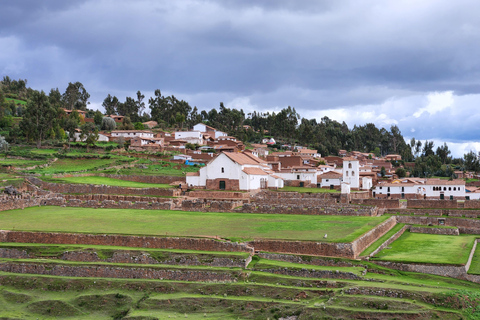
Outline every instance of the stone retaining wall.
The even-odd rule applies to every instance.
[[[93,200],[101,202],[105,200],[114,201],[116,202],[121,201],[125,201],[136,202],[140,201],[147,202],[177,202],[177,199],[171,198],[152,197],[120,195],[98,194],[71,195],[69,194],[61,195],[63,194],[57,194],[57,196],[63,197],[66,201],[75,200],[83,200],[81,201]]]
[[[0,264],[0,271],[7,272],[25,274],[34,274],[60,276],[75,277],[98,277],[132,279],[147,279],[164,280],[187,281],[218,282],[236,282],[236,278],[234,274],[225,272],[208,271],[198,270],[181,270],[156,268],[136,267],[132,268],[115,266],[98,265],[90,266],[80,266],[30,263],[20,263],[4,262]]]
[[[441,228],[427,227],[423,227],[412,226],[411,225],[410,232],[415,233],[433,234],[440,235],[456,235],[458,236],[460,234],[458,228]]]
[[[407,216],[397,215],[396,218],[398,223],[414,224],[423,225],[428,225],[435,226],[440,225],[439,221],[443,220],[446,226],[450,226],[457,227],[460,233],[467,233],[466,231],[470,230],[469,234],[480,234],[480,220],[470,219],[466,219],[443,217],[415,216]]]
[[[253,269],[259,271],[291,276],[295,277],[312,278],[328,278],[339,279],[360,280],[366,280],[362,278],[351,272],[345,272],[325,270],[305,269],[293,269],[286,268],[282,269]]]
[[[191,191],[186,194],[189,197],[207,199],[247,199],[251,198],[249,193],[239,192],[231,192],[211,191]]]
[[[337,200],[332,198],[322,199],[324,198],[289,198],[283,199],[274,198],[270,199],[256,199],[251,202],[258,206],[260,205],[279,206],[277,205],[290,206],[333,206],[337,205]]]
[[[240,212],[255,213],[278,214],[298,214],[321,215],[341,215],[364,216],[377,216],[377,208],[373,207],[353,206],[348,205],[324,206],[301,206],[303,205],[291,206],[279,205],[275,206],[265,205],[256,205],[254,202],[249,204],[245,204],[240,208],[235,210]]]
[[[392,214],[405,214],[409,215],[410,214],[418,215],[433,216],[442,216],[459,217],[472,218],[476,218],[480,217],[480,210],[472,210],[450,209],[397,209],[399,210],[391,209],[387,209],[386,212]]]
[[[275,252],[305,255],[316,255],[334,257],[355,258],[355,253],[351,243],[334,243],[324,242],[302,241],[293,241],[271,240],[253,240],[253,241],[246,242],[257,251]]]
[[[181,191],[177,189],[148,188],[131,188],[114,186],[98,185],[70,184],[65,184],[49,183],[33,177],[28,177],[27,179],[32,183],[44,189],[57,193],[66,193],[75,194],[79,193],[84,194],[97,194],[138,195],[169,196],[180,196]]]
[[[400,208],[400,202],[397,198],[397,200],[383,199],[352,199],[351,202],[353,204],[360,204],[365,205],[376,206],[380,208]]]
[[[407,205],[408,208],[458,208],[457,200],[425,200],[411,199],[413,200],[408,200]]]
[[[162,252],[162,259],[152,257],[148,252],[127,250],[116,250],[111,257],[103,259],[93,250],[83,250],[67,251],[57,256],[49,256],[48,259],[56,259],[68,261],[87,262],[129,263],[130,264],[159,264],[174,265],[197,266],[228,267],[245,267],[246,259],[239,256],[233,256],[225,257],[202,254],[186,254],[170,252]],[[0,258],[17,259],[32,259],[45,258],[42,256],[38,256],[24,249],[14,248],[0,248]]]
[[[446,265],[426,264],[403,263],[384,261],[373,261],[375,264],[389,268],[404,271],[424,273],[428,274],[432,274],[446,277],[450,277],[460,279],[467,280],[467,275],[466,271],[465,266]]]
[[[104,245],[113,246],[170,249],[183,249],[188,250],[211,251],[242,252],[253,253],[253,248],[241,243],[237,243],[218,241],[213,239],[197,238],[161,237],[149,236],[104,235],[88,234],[53,233],[41,232],[5,231],[0,231],[0,242],[29,243],[62,244]]]
[[[354,264],[347,260],[335,259],[324,257],[309,256],[293,255],[288,254],[268,253],[262,253],[264,252],[256,254],[261,258],[265,258],[264,259],[281,261],[294,263],[314,265],[322,266],[341,267],[357,267],[362,265]]]
[[[355,259],[368,247],[376,241],[396,225],[397,221],[395,217],[391,217],[379,225],[369,231],[354,241],[352,243],[352,247],[355,254],[354,257]]]

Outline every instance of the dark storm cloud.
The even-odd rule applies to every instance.
[[[82,81],[92,95],[92,103],[98,106],[109,92],[123,98],[138,91],[151,92],[158,88],[168,94],[174,94],[201,108],[210,108],[223,101],[235,107],[276,110],[289,105],[296,107],[307,118],[331,113],[350,124],[362,124],[368,121],[387,126],[397,122],[404,133],[413,130],[412,134],[432,135],[460,140],[460,133],[470,139],[475,131],[462,128],[443,130],[439,125],[447,109],[414,117],[413,113],[428,105],[429,94],[436,92],[451,92],[455,104],[463,94],[474,100],[480,89],[480,21],[478,17],[480,2],[472,0],[446,1],[373,1],[289,1],[285,0],[255,1],[214,0],[140,1],[115,0],[87,1],[0,1],[0,48],[0,73],[13,77],[27,78],[31,86],[39,86],[47,91],[52,87],[66,88],[68,82]],[[392,104],[402,104],[402,110],[392,109]],[[460,121],[460,115],[453,113],[449,117]]]

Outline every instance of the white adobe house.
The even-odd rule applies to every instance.
[[[360,187],[359,182],[359,171],[360,173],[359,166],[359,162],[360,161],[355,158],[351,157],[347,157],[343,158],[343,182],[348,183],[352,189],[357,189]]]
[[[113,130],[115,131],[111,131],[111,136],[112,138],[119,137],[130,138],[137,137],[154,138],[154,133],[150,131],[140,130]]]
[[[332,171],[321,174],[317,178],[317,187],[326,188],[324,187],[332,188],[336,186],[340,186],[343,178],[342,174]]]
[[[278,176],[266,165],[264,161],[248,153],[221,153],[221,154],[195,173],[187,173],[186,182],[189,186],[203,187],[214,190],[246,190],[244,191],[272,188],[283,188],[283,179]]]
[[[392,198],[410,198],[415,195],[417,198],[436,199],[464,199],[467,194],[465,188],[465,181],[461,179],[450,180],[432,179],[422,179],[415,181],[411,181],[407,180],[399,181],[391,183],[378,184],[375,188],[373,193],[374,197],[385,195]]]
[[[372,178],[368,177],[362,177],[362,185],[361,189],[364,190],[370,190],[372,188],[373,184]]]
[[[202,123],[199,123],[193,126],[193,131],[197,131],[208,134],[216,139],[223,136],[227,136],[227,133],[217,130],[214,128],[210,126],[206,125]]]
[[[175,132],[175,140],[182,140],[192,144],[204,145],[205,144],[203,136],[203,133],[199,131],[177,131],[179,132]]]
[[[317,178],[318,172],[315,167],[301,166],[295,166],[287,169],[282,169],[276,172],[275,174],[285,180],[298,181],[305,182],[308,186],[308,184],[312,184],[317,185]]]

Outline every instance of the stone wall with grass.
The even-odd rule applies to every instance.
[[[442,225],[443,221],[443,225],[448,226],[457,227],[460,233],[480,234],[480,220],[444,217],[417,216],[407,216],[400,215],[396,216],[398,223],[414,224],[423,225],[435,226]]]
[[[231,267],[245,267],[247,258],[237,255],[221,255],[194,253],[190,254],[184,253],[164,251],[158,252],[149,252],[141,250],[83,249],[74,249],[60,253],[56,255],[49,255],[47,259],[82,262],[100,262],[117,263],[140,264],[152,264],[194,266]],[[15,259],[33,259],[46,258],[42,253],[38,253],[27,248],[5,247],[0,247],[0,258]]]
[[[149,188],[133,188],[113,186],[99,185],[71,184],[48,183],[33,177],[26,178],[32,183],[41,188],[56,193],[79,194],[106,194],[129,195],[140,195],[163,196],[180,196],[181,191],[177,189]]]
[[[147,279],[164,280],[187,281],[216,282],[235,282],[239,276],[241,276],[240,272],[232,272],[210,271],[190,269],[183,269],[185,270],[141,267],[137,266],[133,268],[116,266],[100,265],[69,265],[41,263],[25,263],[3,262],[0,265],[0,271],[14,273],[77,277],[92,277],[134,279]]]
[[[200,191],[196,190],[198,191],[191,191],[186,194],[189,197],[195,198],[210,199],[248,199],[250,198],[250,194],[245,192],[239,192],[217,191]]]
[[[413,199],[407,201],[407,207],[410,208],[452,208],[450,209],[458,208],[457,200],[421,200]]]
[[[394,214],[419,215],[422,216],[440,216],[459,217],[472,218],[476,218],[480,217],[480,210],[466,209],[408,209],[387,209],[385,213]]]
[[[467,275],[465,267],[466,266],[456,265],[425,264],[404,263],[385,261],[374,261],[375,264],[389,268],[402,271],[414,272],[430,274],[460,279],[467,280]]]
[[[398,199],[352,199],[351,202],[352,204],[365,205],[376,206],[380,208],[400,208],[400,203]]]
[[[429,227],[425,227],[411,226],[410,228],[410,232],[415,233],[433,234],[438,235],[454,235],[458,236],[460,234],[458,228],[443,228]]]
[[[177,249],[209,251],[246,252],[253,253],[253,248],[249,247],[248,245],[234,242],[220,241],[215,239],[199,238],[166,237],[154,236],[130,236],[124,235],[90,234],[57,233],[39,232],[5,231],[3,229],[0,233],[0,242],[29,243],[62,244],[106,245],[111,246],[169,249]]]
[[[373,257],[374,256],[378,253],[384,249],[400,237],[404,232],[410,228],[410,226],[409,225],[405,225],[398,231],[383,243],[369,255],[369,257]]]
[[[395,217],[390,217],[385,221],[380,224],[352,242],[352,247],[355,254],[355,259],[367,248],[381,237],[396,225],[397,221]]]
[[[253,213],[280,214],[293,214],[316,215],[340,215],[363,216],[376,216],[378,212],[376,207],[357,206],[347,205],[317,206],[293,205],[278,205],[274,206],[270,205],[256,205],[256,203],[252,203],[248,204],[244,204],[241,208],[237,208],[236,211],[240,212]]]
[[[246,243],[254,248],[256,251],[274,252],[291,254],[310,255],[316,255],[332,257],[355,258],[355,253],[351,243],[334,243],[324,242],[302,241],[293,241],[271,240],[254,240]]]
[[[186,177],[182,176],[168,176],[146,175],[123,175],[115,174],[93,173],[91,174],[69,174],[53,175],[54,178],[74,177],[89,176],[99,176],[111,178],[135,182],[147,183],[162,184],[169,184],[175,182],[186,182]]]

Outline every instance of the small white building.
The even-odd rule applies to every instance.
[[[270,188],[283,188],[283,179],[278,176],[266,165],[264,161],[248,153],[232,153],[222,153],[205,166],[195,173],[187,173],[186,181],[189,186],[205,187],[206,189],[217,190],[254,190]]]
[[[332,171],[330,172],[324,173],[320,175],[318,175],[317,182],[317,186],[321,187],[322,188],[327,188],[325,187],[331,188],[340,186],[342,181],[343,175],[339,173]]]
[[[154,137],[154,133],[152,131],[140,130],[114,130],[112,131],[111,132],[111,136],[112,138],[116,138],[120,137],[127,138],[139,137],[152,138]]]
[[[175,132],[175,140],[182,140],[192,144],[204,145],[205,141],[203,137],[203,133],[199,131],[179,131]]]
[[[304,182],[304,186],[311,184],[317,185],[317,178],[318,172],[316,167],[306,166],[294,166],[287,169],[282,169],[276,172],[275,174],[285,180],[296,181]]]
[[[373,194],[374,197],[406,198],[444,199],[465,199],[466,194],[465,185],[465,181],[460,179],[451,180],[433,179],[409,179],[407,178],[402,180],[397,180],[391,183],[379,183],[375,188]]]

